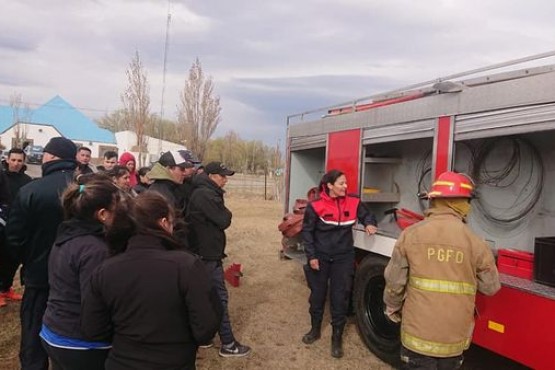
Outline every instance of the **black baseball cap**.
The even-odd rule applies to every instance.
[[[236,172],[229,169],[221,162],[211,162],[204,166],[204,172],[208,174],[217,174],[227,176],[232,176]]]

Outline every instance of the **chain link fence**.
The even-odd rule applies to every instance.
[[[235,175],[228,177],[228,182],[225,187],[226,193],[232,196],[253,197],[259,199],[282,201],[284,192],[284,176],[244,174],[236,173]]]

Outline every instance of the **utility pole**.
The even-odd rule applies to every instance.
[[[159,136],[158,154],[161,155],[162,151],[163,122],[164,118],[164,102],[166,82],[167,63],[167,59],[169,46],[170,26],[171,22],[171,0],[168,0],[168,7],[166,27],[165,43],[164,48],[163,71],[163,76],[161,102],[160,115],[159,128],[158,132]]]

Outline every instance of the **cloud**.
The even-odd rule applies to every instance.
[[[190,67],[196,57],[200,58],[205,73],[212,76],[223,107],[221,125],[217,131],[218,136],[232,129],[245,138],[254,138],[273,142],[276,137],[284,134],[287,115],[342,102],[450,74],[549,50],[555,43],[555,33],[551,15],[555,13],[555,3],[547,0],[531,0],[525,3],[515,0],[467,1],[439,0],[432,3],[407,0],[392,1],[345,0],[341,2],[322,0],[282,1],[258,1],[172,0],[164,111],[167,118],[174,118],[179,95]],[[168,2],[159,0],[103,0],[74,2],[63,0],[2,1],[3,20],[0,24],[0,100],[5,101],[15,92],[21,93],[25,101],[42,104],[58,93],[93,117],[121,107],[120,96],[126,85],[125,70],[137,49],[140,53],[151,83],[151,109],[158,113],[161,109],[164,50]]]

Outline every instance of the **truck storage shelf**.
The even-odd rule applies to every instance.
[[[400,201],[400,194],[398,193],[385,193],[379,192],[377,193],[372,193],[362,194],[361,198],[363,202],[389,203],[396,203]]]
[[[388,164],[397,164],[401,163],[401,159],[400,158],[388,157],[365,157],[364,159],[364,163],[370,163],[381,164],[379,163]]]

